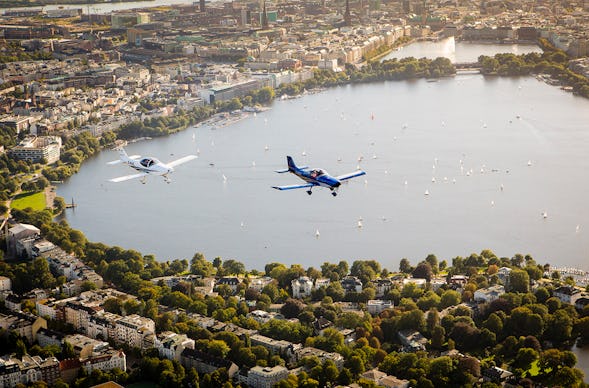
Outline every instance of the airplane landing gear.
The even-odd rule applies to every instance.
[[[142,184],[146,184],[146,178],[145,177],[140,180],[140,181]]]
[[[333,191],[332,190],[332,194],[331,192],[332,196],[336,197],[334,196],[337,196],[337,192]]]
[[[312,191],[310,190],[308,190],[307,193],[308,195],[312,195]]]

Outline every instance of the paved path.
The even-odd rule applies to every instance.
[[[53,209],[55,197],[56,197],[55,187],[50,185],[51,186],[46,187],[44,191],[45,195],[46,207],[52,209]]]

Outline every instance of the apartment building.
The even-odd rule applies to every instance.
[[[29,343],[33,343],[35,341],[38,330],[42,328],[47,328],[47,321],[43,318],[31,314],[20,312],[12,312],[8,315],[0,313],[0,328],[9,331],[15,331],[22,337],[26,338]]]
[[[280,381],[288,377],[289,373],[288,369],[286,367],[279,365],[272,367],[266,367],[256,366],[250,369],[248,373],[247,382],[249,386],[256,388],[271,388]]]
[[[167,331],[158,334],[155,343],[155,347],[161,356],[171,360],[175,360],[180,361],[183,350],[188,348],[190,349],[194,349],[195,341],[189,338],[184,334],[179,334]]]
[[[53,385],[57,379],[61,378],[59,366],[59,362],[55,357],[51,357],[44,359],[38,356],[33,356],[25,355],[21,358],[6,356],[0,359],[0,387],[14,387],[20,384],[31,384],[38,381],[44,381],[49,385]]]
[[[143,348],[144,340],[149,336],[153,336],[155,332],[155,325],[154,321],[148,318],[142,317],[136,314],[135,314],[117,319],[116,324],[115,341],[119,343],[124,343],[131,347],[135,347],[141,349]]]
[[[8,155],[12,158],[20,160],[27,160],[36,163],[44,162],[47,164],[53,164],[60,159],[61,138],[57,136],[47,136],[39,137],[35,136],[26,138],[20,143],[8,151]]]

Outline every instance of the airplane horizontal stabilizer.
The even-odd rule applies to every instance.
[[[279,170],[275,170],[276,173],[286,173],[290,171],[289,169],[283,169]],[[298,166],[296,167],[300,170],[304,170],[309,169],[309,166],[304,166],[298,167]]]
[[[365,173],[367,172],[360,170],[354,172],[338,176],[335,178],[341,181],[353,178],[367,174]]]

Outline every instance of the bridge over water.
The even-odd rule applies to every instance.
[[[479,63],[477,62],[462,62],[460,63],[454,63],[454,65],[456,69],[456,73],[481,73],[481,68]]]

